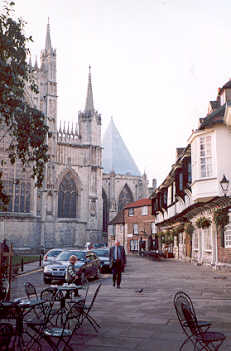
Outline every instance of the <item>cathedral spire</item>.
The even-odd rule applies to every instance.
[[[94,109],[93,96],[92,86],[91,77],[91,67],[89,64],[88,84],[87,93],[87,95],[85,109],[85,113],[90,112],[94,113]]]
[[[50,32],[50,28],[49,17],[48,18],[47,30],[46,37],[45,46],[45,50],[49,51],[48,50],[52,49],[51,42]]]

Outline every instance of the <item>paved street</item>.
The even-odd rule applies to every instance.
[[[145,351],[157,350],[162,351],[177,351],[184,338],[177,319],[173,304],[174,294],[179,290],[183,290],[189,294],[193,301],[198,317],[212,322],[214,330],[224,332],[227,339],[220,350],[231,350],[231,273],[214,272],[209,268],[179,262],[172,260],[164,260],[160,262],[152,262],[142,257],[128,257],[128,264],[123,275],[122,288],[118,290],[112,286],[110,274],[102,275],[101,280],[90,282],[90,293],[93,293],[98,281],[102,281],[103,284],[95,304],[94,315],[103,328],[97,333],[85,323],[79,335],[73,339],[74,349],[82,351],[126,351],[130,350]],[[36,273],[18,278],[14,281],[14,297],[21,296],[23,290],[19,290],[19,282],[24,280],[37,281],[37,285],[42,283],[41,273]],[[185,350],[193,350],[189,343]],[[143,292],[139,293],[135,291],[142,288]]]

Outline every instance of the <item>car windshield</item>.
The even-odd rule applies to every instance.
[[[50,252],[46,255],[49,256],[50,256],[54,257],[58,255],[63,251],[60,250],[55,250]]]
[[[80,251],[64,251],[60,253],[57,258],[57,261],[68,261],[70,257],[70,256],[74,255],[80,260],[84,260],[85,258],[85,253]]]
[[[109,254],[108,250],[94,250],[94,252],[95,252],[97,256],[106,257],[110,256],[109,255]]]

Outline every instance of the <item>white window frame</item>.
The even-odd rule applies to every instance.
[[[224,231],[224,247],[227,248],[231,248],[231,230],[228,230]]]
[[[199,138],[199,177],[202,178],[206,178],[211,177],[214,175],[213,164],[213,139],[211,134],[204,134],[206,135],[201,135]]]
[[[139,233],[139,231],[138,224],[133,224],[133,233],[134,235],[138,235]]]
[[[156,225],[153,221],[151,224],[151,232],[152,234],[156,234],[157,233],[156,226]]]
[[[212,243],[211,230],[211,226],[207,228],[205,228],[203,229],[204,245],[204,251],[212,251]]]
[[[138,251],[138,240],[130,240],[130,251]]]
[[[193,234],[193,249],[197,251],[199,248],[199,229],[196,229]]]
[[[129,208],[128,211],[128,216],[134,216],[134,208]]]
[[[141,212],[142,216],[148,215],[148,206],[144,206],[143,205],[142,210]]]

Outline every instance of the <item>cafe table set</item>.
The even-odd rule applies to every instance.
[[[43,350],[42,345],[45,343],[49,344],[51,350],[61,350],[61,343],[63,343],[67,349],[72,349],[68,344],[68,340],[72,337],[74,330],[81,326],[82,318],[82,312],[85,300],[85,297],[79,296],[78,289],[83,289],[83,285],[67,284],[61,285],[52,285],[41,292],[40,297],[36,296],[27,298],[19,298],[12,301],[8,301],[0,302],[0,345],[6,344],[10,341],[9,345],[6,345],[6,350]],[[56,337],[57,342],[52,341],[53,337]],[[72,329],[70,321],[74,324]],[[54,306],[58,307],[55,311]],[[48,295],[46,292],[50,292]]]

